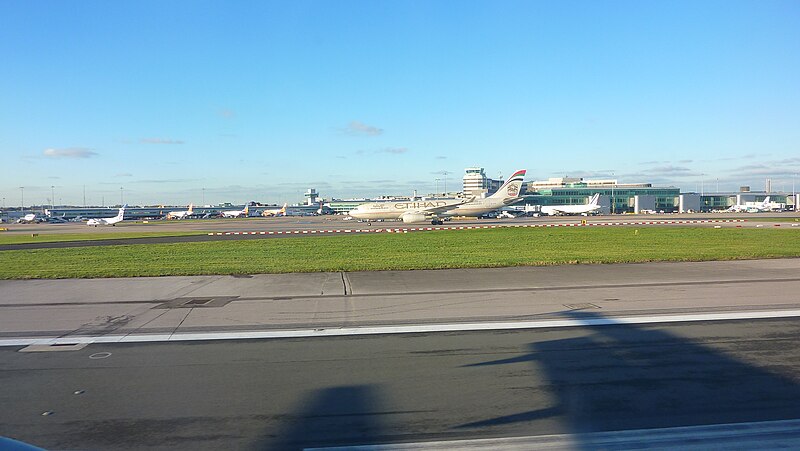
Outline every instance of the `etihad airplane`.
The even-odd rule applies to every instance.
[[[187,210],[183,211],[173,211],[168,213],[166,217],[166,219],[184,219],[189,216],[193,214],[193,204],[190,203]]]
[[[286,213],[287,203],[284,203],[283,207],[279,209],[267,209],[263,210],[261,214],[263,217],[286,216]]]
[[[118,213],[115,217],[101,218],[93,218],[88,220],[86,224],[89,226],[95,226],[93,227],[102,226],[106,226],[108,225],[115,226],[115,224],[122,221],[124,216],[125,209],[127,208],[127,204],[119,209]]]
[[[747,212],[752,213],[768,211],[770,208],[770,196],[768,196],[760,203],[756,203],[754,202],[742,204],[737,204],[732,206],[725,211],[734,212]]]
[[[559,205],[541,206],[541,213],[547,215],[577,215],[575,214],[586,215],[591,214],[602,208],[598,205],[599,193],[596,193],[590,198],[588,203],[583,205]]]
[[[349,215],[356,218],[369,220],[386,219],[401,220],[406,223],[425,222],[430,220],[432,224],[439,225],[443,223],[441,218],[453,216],[476,216],[496,210],[518,201],[522,183],[526,170],[518,170],[492,195],[486,198],[478,199],[473,197],[468,199],[446,199],[415,201],[381,202],[373,202],[360,205],[355,209],[350,211]]]
[[[238,218],[242,216],[247,217],[249,216],[249,205],[246,205],[242,210],[238,210],[222,211],[221,213],[222,217],[227,218]]]

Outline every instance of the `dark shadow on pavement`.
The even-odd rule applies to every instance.
[[[499,425],[534,421],[544,418],[557,418],[562,420],[566,430],[576,433],[779,420],[800,418],[800,385],[789,376],[777,373],[787,371],[786,366],[773,371],[751,365],[711,348],[661,330],[656,326],[644,327],[616,322],[611,325],[595,325],[610,320],[602,315],[584,311],[563,313],[568,318],[584,321],[590,332],[586,336],[533,343],[529,344],[530,352],[516,357],[470,365],[474,367],[530,362],[541,369],[545,379],[542,383],[555,397],[557,404],[460,425],[460,429],[479,429]],[[766,352],[782,352],[786,341],[773,343],[759,342]],[[730,327],[746,326],[742,321]]]
[[[312,392],[298,404],[297,413],[287,415],[283,422],[285,426],[283,430],[268,432],[267,436],[275,439],[266,439],[255,448],[266,450],[299,450],[310,447],[347,446],[376,443],[384,439],[384,428],[380,420],[382,412],[377,389],[369,385],[354,385],[331,387]]]

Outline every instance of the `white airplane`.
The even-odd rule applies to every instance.
[[[242,210],[238,210],[222,211],[221,213],[222,217],[227,218],[238,218],[243,216],[248,218],[249,214],[249,205],[246,205]]]
[[[517,215],[511,212],[506,210],[502,210],[502,211],[498,213],[495,217],[498,219],[513,219],[517,218]]]
[[[732,206],[725,211],[736,212],[747,212],[752,213],[768,211],[770,208],[770,196],[768,196],[760,203],[753,202],[742,204],[737,204]]]
[[[264,217],[287,216],[286,215],[287,202],[286,204],[285,202],[281,209],[266,209],[262,211],[261,215]]]
[[[598,205],[599,193],[595,193],[589,200],[587,204],[581,205],[559,205],[541,206],[541,213],[547,215],[576,215],[574,214],[587,215],[592,213],[602,208]]]
[[[39,222],[35,213],[29,213],[24,216],[24,217],[17,219],[16,223],[35,223]]]
[[[360,205],[355,209],[350,211],[349,215],[356,218],[369,220],[386,219],[401,220],[406,223],[423,222],[430,220],[432,224],[439,225],[443,223],[441,218],[453,216],[475,216],[494,211],[518,201],[522,183],[526,170],[518,170],[492,195],[486,198],[478,199],[474,198],[464,199],[447,199],[416,201],[384,202],[373,202]]]
[[[183,211],[173,211],[168,213],[166,217],[166,219],[184,219],[192,214],[193,214],[193,204],[190,203],[187,210]]]
[[[106,226],[108,225],[115,226],[115,224],[122,221],[124,216],[125,209],[127,208],[127,204],[119,209],[118,213],[115,217],[101,218],[93,218],[88,220],[86,224],[89,226],[95,226],[93,227],[102,226]]]

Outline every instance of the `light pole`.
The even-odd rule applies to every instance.
[[[615,214],[615,187],[616,183],[615,174],[612,170],[612,186],[611,207],[611,215]]]
[[[439,183],[441,179],[439,178],[435,178],[435,191],[438,197],[439,193]]]
[[[123,194],[124,192],[124,188],[122,187],[120,187],[120,206],[124,205],[124,198]]]
[[[701,173],[701,198],[704,194],[704,178],[705,174],[703,173]]]
[[[21,203],[20,210],[21,212],[24,211],[24,186],[20,186],[21,194]]]
[[[201,188],[202,194],[202,203],[204,207],[205,205],[205,188],[203,188],[205,187]]]
[[[55,209],[55,204],[54,206],[55,201],[54,190],[54,185],[51,185],[51,208],[54,209]]]

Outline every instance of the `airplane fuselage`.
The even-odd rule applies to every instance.
[[[555,215],[562,214],[567,215],[586,214],[590,214],[600,209],[600,206],[594,205],[564,205],[560,206],[542,206],[541,213],[549,215]]]
[[[360,219],[376,220],[377,219],[399,219],[405,214],[412,212],[420,212],[421,215],[425,210],[445,208],[463,203],[462,199],[441,199],[437,200],[413,201],[398,201],[374,202],[363,204],[354,209],[349,212],[350,216]]]

